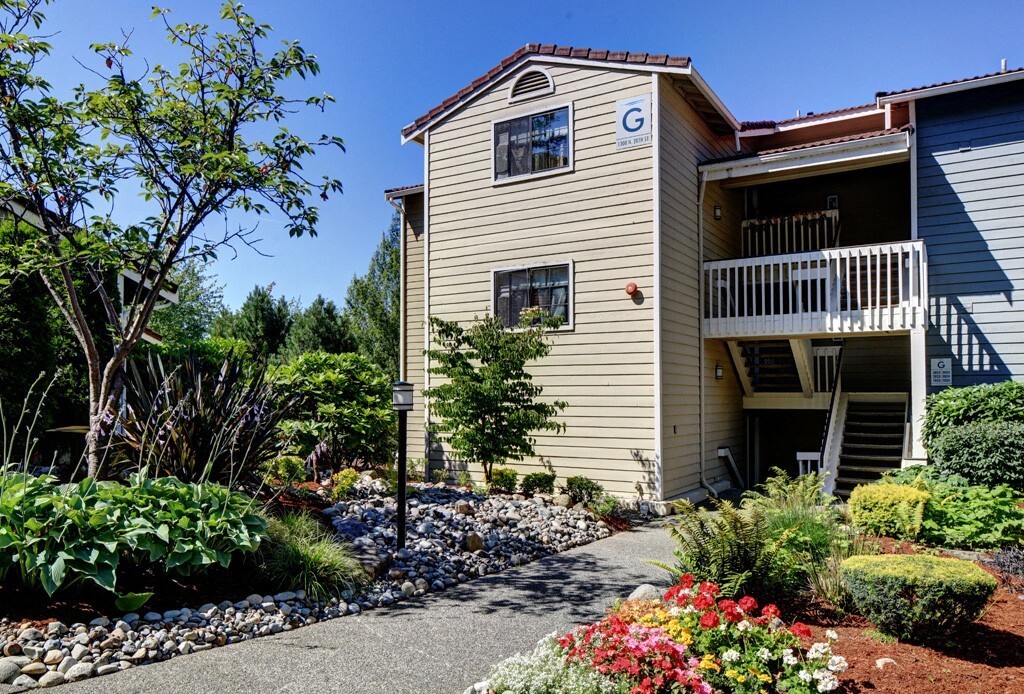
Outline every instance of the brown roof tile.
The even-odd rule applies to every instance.
[[[665,54],[631,53],[623,51],[611,52],[607,50],[549,44],[530,43],[519,48],[484,75],[474,80],[468,85],[402,129],[403,136],[408,136],[439,115],[452,107],[482,86],[496,78],[512,65],[527,55],[550,55],[597,61],[633,64],[663,65],[669,67],[687,68],[690,64],[690,58],[681,56],[669,56]]]
[[[756,153],[757,156],[768,155],[800,150],[815,147],[824,146],[867,139],[894,134],[905,131],[905,128],[890,128],[831,138],[777,148],[763,150]]]

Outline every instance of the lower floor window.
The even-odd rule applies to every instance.
[[[570,275],[570,264],[562,264],[506,270],[498,270],[494,272],[494,312],[503,322],[506,327],[515,327],[519,325],[522,311],[528,308],[539,308],[551,316],[561,318],[563,326],[571,324],[570,302],[571,298]]]

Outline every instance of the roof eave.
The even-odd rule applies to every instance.
[[[962,81],[950,84],[940,85],[890,94],[881,94],[876,97],[876,102],[879,108],[883,108],[887,104],[892,104],[906,102],[936,96],[1006,83],[1024,79],[1024,71],[1018,70],[1017,71]]]

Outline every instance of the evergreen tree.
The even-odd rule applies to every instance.
[[[400,314],[400,219],[396,213],[392,218],[391,223],[372,257],[366,275],[353,278],[348,290],[346,300],[346,312],[352,334],[362,355],[382,368],[393,380],[397,380],[399,373]]]
[[[283,348],[293,321],[291,308],[283,296],[275,300],[272,293],[273,283],[265,287],[255,286],[233,319],[229,335],[219,335],[241,340],[249,346],[251,353],[263,358],[273,357]]]
[[[290,360],[303,354],[318,351],[334,354],[356,351],[356,344],[350,332],[347,320],[334,303],[319,296],[304,310],[297,313],[288,335],[281,355],[283,359]]]

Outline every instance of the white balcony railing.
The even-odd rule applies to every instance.
[[[818,335],[906,331],[925,326],[927,301],[927,260],[922,241],[905,242],[827,249],[802,253],[704,262],[706,295],[705,336],[711,338],[731,338],[778,335]]]

